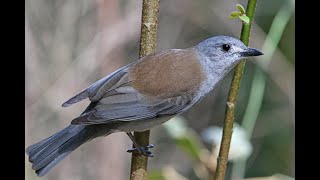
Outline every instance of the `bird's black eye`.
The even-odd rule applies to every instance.
[[[223,50],[227,52],[228,51],[229,51],[231,46],[228,44],[223,44],[222,47]]]

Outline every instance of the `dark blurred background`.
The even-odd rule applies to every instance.
[[[126,64],[138,58],[142,0],[26,0],[25,7],[25,117],[26,147],[47,137],[68,125],[72,119],[80,114],[88,104],[88,100],[67,108],[61,108],[62,103],[94,82]],[[230,161],[228,166],[227,179],[290,179],[295,177],[294,141],[295,137],[295,91],[294,87],[295,65],[295,27],[294,0],[258,0],[249,46],[262,49],[265,55],[247,62],[242,81],[237,105],[236,118],[237,126],[242,127],[246,133],[245,142],[251,146],[245,158],[239,150],[247,145],[239,143],[231,148],[240,158]],[[211,126],[218,128],[223,125],[225,106],[232,76],[231,72],[208,97],[176,121],[185,123],[185,125],[169,123],[152,129],[150,142],[156,145],[153,151],[155,158],[149,158],[149,179],[208,179],[214,172],[208,170],[208,164],[191,156],[187,149],[191,146],[179,140],[182,136],[192,143],[189,138],[196,138],[202,155],[211,156],[217,144],[201,136]],[[237,10],[236,5],[238,3],[246,7],[247,0],[238,1],[206,0],[199,1],[189,0],[161,0],[157,41],[157,51],[165,49],[190,47],[211,36],[220,35],[227,35],[240,38],[241,23],[239,19],[228,19],[230,12]],[[125,151],[133,145],[125,133],[117,133],[104,138],[98,138],[82,146],[62,161],[46,176],[41,179],[58,179],[78,180],[97,179],[124,180],[129,178],[131,155]],[[32,169],[26,155],[26,180],[38,179]],[[175,136],[170,133],[176,126],[187,129],[181,135]],[[217,136],[212,131],[203,136]]]

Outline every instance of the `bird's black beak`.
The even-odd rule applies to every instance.
[[[252,48],[248,48],[243,52],[241,52],[241,56],[243,57],[258,56],[262,55],[264,54],[260,51],[256,49]]]

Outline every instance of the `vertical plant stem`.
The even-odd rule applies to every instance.
[[[227,101],[226,111],[225,115],[223,133],[219,154],[217,168],[215,176],[215,180],[222,180],[225,178],[226,168],[227,168],[228,156],[231,140],[233,128],[236,103],[237,98],[240,86],[242,76],[245,65],[245,61],[241,61],[235,68],[234,75],[232,80],[228,98]],[[250,23],[243,23],[242,27],[241,36],[241,41],[246,45],[248,45],[249,41],[251,26],[253,19],[256,6],[256,0],[248,0],[246,11],[246,15],[250,18]]]
[[[287,25],[294,10],[294,1],[289,1],[282,6],[282,7],[278,12],[272,22],[270,29],[263,46],[262,51],[264,52],[264,56],[261,57],[261,63],[264,69],[267,69],[271,60],[272,56],[274,53],[280,41],[285,29],[286,25]],[[246,132],[248,140],[252,135],[260,109],[262,105],[263,98],[266,82],[266,78],[262,70],[256,67],[256,68],[251,88],[247,107],[243,118],[242,125]],[[232,179],[243,179],[245,174],[247,158],[234,163],[232,171]]]
[[[159,0],[143,0],[142,9],[142,17],[141,28],[140,45],[139,56],[140,58],[152,53],[156,51],[156,37],[158,21],[159,5]],[[148,157],[141,155],[137,153],[132,153],[131,167],[130,180],[147,180],[147,169]],[[136,142],[141,146],[145,146],[149,144],[149,139],[150,131],[145,131],[143,132],[135,132],[134,135]]]

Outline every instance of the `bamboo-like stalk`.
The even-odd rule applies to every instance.
[[[218,162],[215,176],[215,180],[224,180],[227,166],[229,149],[230,147],[231,140],[233,129],[235,109],[242,76],[245,65],[245,61],[241,61],[235,68],[234,75],[232,80],[228,98],[227,101],[226,111],[225,115],[223,133],[222,139],[220,147],[219,156],[217,160]],[[248,46],[249,42],[250,32],[256,6],[257,0],[248,0],[246,11],[246,15],[250,18],[250,23],[243,23],[242,27],[241,36],[240,38],[243,43]]]
[[[156,38],[158,21],[159,5],[159,0],[143,0],[142,11],[141,33],[140,40],[140,45],[139,56],[140,58],[152,53],[156,51]],[[148,157],[137,153],[132,153],[131,167],[130,180],[147,180],[147,169]],[[145,146],[149,144],[149,139],[150,131],[145,131],[143,132],[135,132],[134,135],[136,142],[141,146]]]

